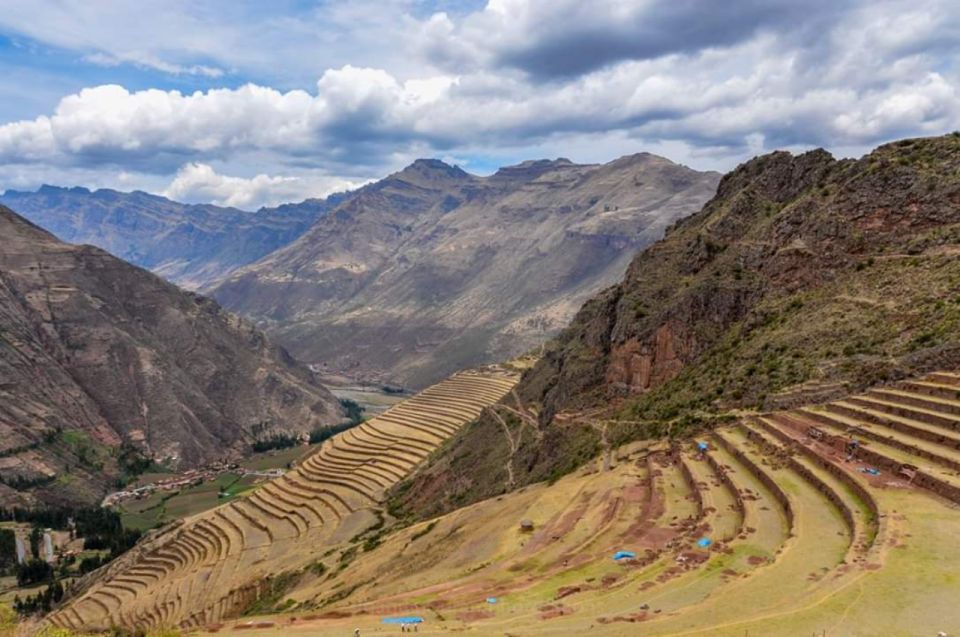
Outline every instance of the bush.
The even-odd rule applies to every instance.
[[[14,606],[17,612],[23,615],[33,614],[39,612],[47,613],[51,610],[53,606],[62,600],[64,596],[64,590],[63,586],[59,581],[55,581],[42,591],[34,596],[28,596],[25,600],[15,599]]]
[[[351,424],[358,424],[364,421],[363,413],[365,410],[360,404],[355,401],[348,399],[340,399],[340,403],[346,412]]]
[[[109,558],[105,558],[98,556],[90,556],[82,559],[78,567],[78,570],[81,575],[89,573],[97,569],[109,561]]]
[[[299,437],[293,435],[283,434],[277,434],[268,438],[255,441],[252,446],[253,452],[263,452],[271,450],[289,448],[298,445],[300,442]]]
[[[309,439],[311,444],[319,444],[334,436],[355,426],[360,423],[350,422],[342,424],[328,427],[314,429],[310,434],[310,438]]]

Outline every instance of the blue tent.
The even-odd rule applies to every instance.
[[[702,548],[706,548],[712,545],[712,541],[710,538],[704,537],[697,541],[698,546]]]
[[[702,442],[702,441],[697,443],[698,445],[698,449],[702,452],[706,451],[710,448],[707,442]]]
[[[387,617],[382,619],[382,623],[387,624],[420,624],[424,622],[424,618],[417,616],[410,616],[408,617]]]
[[[488,597],[485,601],[489,604],[496,604],[498,601],[499,600],[495,597]]]
[[[636,558],[636,554],[634,552],[626,551],[619,551],[613,555],[613,559],[618,561],[622,559],[632,559]]]

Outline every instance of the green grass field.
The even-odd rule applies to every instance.
[[[196,486],[184,488],[178,491],[158,491],[143,499],[123,502],[118,508],[125,526],[132,529],[147,530],[181,518],[189,517],[248,494],[264,479],[253,476],[243,476],[238,473],[225,473],[212,480]],[[291,463],[314,450],[316,446],[298,446],[291,448],[256,454],[240,463],[243,468],[258,471],[287,467]],[[178,474],[160,473],[142,475],[136,484],[141,485],[174,477]],[[221,488],[224,494],[221,498]]]

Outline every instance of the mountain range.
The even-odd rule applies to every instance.
[[[715,190],[719,174],[699,172],[645,152],[601,165],[577,165],[565,159],[527,161],[482,178],[437,160],[424,159],[357,191],[251,212],[208,205],[182,204],[148,193],[45,186],[34,192],[6,191],[0,201],[68,243],[94,245],[186,288],[208,293],[229,309],[255,322],[295,356],[325,372],[416,388],[430,384],[461,368],[502,360],[538,346],[566,325],[584,300],[621,277],[634,253],[659,238],[671,223],[698,210]]]
[[[279,433],[305,432],[342,421],[341,405],[309,371],[267,340],[252,324],[224,311],[213,300],[181,289],[96,247],[69,245],[0,205],[0,382],[0,505],[97,501],[130,459],[149,459],[173,468],[186,468],[214,460],[235,457],[248,450],[255,439]]]
[[[696,171],[644,152],[602,165],[578,165],[564,159],[528,161],[482,178],[437,160],[419,160],[403,170],[352,193],[318,220],[298,239],[254,263],[236,270],[209,292],[226,307],[257,322],[299,358],[328,370],[415,387],[428,385],[461,368],[504,359],[535,347],[564,327],[585,299],[620,279],[634,253],[659,238],[671,223],[698,210],[713,193],[720,175]]]
[[[343,195],[334,195],[327,199],[311,199],[298,204],[262,209],[254,213],[211,205],[181,204],[159,196],[141,192],[124,193],[107,189],[92,191],[81,187],[67,188],[45,185],[35,192],[6,191],[0,198],[0,202],[67,243],[95,245],[131,263],[146,268],[186,289],[200,289],[217,281],[241,266],[253,262],[299,237],[320,216],[342,199]]]

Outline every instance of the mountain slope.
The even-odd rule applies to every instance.
[[[536,413],[535,426],[522,429],[523,444],[511,455],[499,422],[485,417],[450,444],[431,466],[399,492],[396,505],[423,515],[501,492],[511,486],[503,464],[511,457],[518,485],[562,474],[599,451],[604,443],[682,433],[709,425],[730,409],[790,406],[804,401],[829,399],[877,383],[960,364],[960,259],[960,134],[940,138],[905,141],[883,146],[860,160],[836,160],[823,150],[793,156],[783,151],[751,160],[723,178],[716,197],[699,213],[683,221],[633,261],[623,281],[590,300],[537,365],[525,375],[516,392],[527,411]]]
[[[6,191],[0,198],[0,202],[68,243],[95,245],[127,261],[150,270],[186,288],[197,289],[216,281],[240,266],[248,264],[293,241],[343,196],[336,195],[327,200],[309,200],[302,203],[262,209],[255,213],[209,205],[187,205],[142,192],[123,193],[111,190],[90,191],[84,188],[63,188],[44,186],[35,192]]]
[[[98,499],[107,483],[117,475],[123,455],[133,453],[186,467],[246,450],[254,437],[276,431],[305,431],[340,420],[340,409],[334,397],[284,352],[270,345],[257,330],[224,311],[211,300],[183,291],[94,247],[67,245],[0,205],[0,389],[0,483],[30,492],[42,501],[80,499],[88,502]],[[0,492],[0,500],[17,500],[9,489]]]
[[[501,170],[489,177],[477,177],[436,160],[419,160],[402,171],[356,192],[292,244],[241,270],[212,291],[226,307],[264,323],[271,335],[307,362],[322,362],[331,368],[420,387],[465,366],[509,357],[532,347],[563,326],[587,297],[620,278],[634,252],[660,237],[667,225],[699,208],[714,191],[718,174],[697,172],[649,154],[639,154],[602,165],[577,165],[565,160],[528,162]]]

